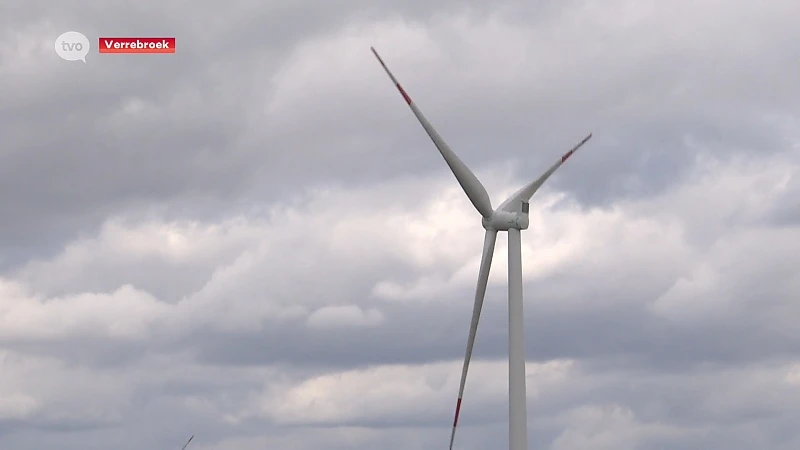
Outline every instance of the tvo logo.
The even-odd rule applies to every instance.
[[[59,36],[55,42],[55,51],[60,58],[69,61],[82,61],[86,63],[86,56],[90,49],[90,44],[88,38],[81,33],[74,31],[69,31]]]

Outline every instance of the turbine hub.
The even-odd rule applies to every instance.
[[[482,224],[485,230],[491,229],[499,231],[507,231],[510,229],[524,230],[528,228],[529,224],[529,217],[527,212],[522,212],[496,211],[491,218],[482,218]]]

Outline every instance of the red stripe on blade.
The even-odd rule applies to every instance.
[[[570,151],[563,155],[561,160],[562,162],[562,163],[566,161],[575,151],[576,150],[570,150]]]
[[[457,404],[456,409],[454,422],[453,426],[456,427],[458,421],[462,400],[460,397],[457,401]]]
[[[398,89],[406,101],[409,105],[413,102],[412,101],[408,94],[407,94],[399,83],[396,85]]]

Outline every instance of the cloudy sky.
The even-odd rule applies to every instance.
[[[530,228],[523,236],[530,448],[559,450],[604,449],[800,449],[800,131],[800,27],[800,3],[789,0],[424,1],[354,0],[121,2],[10,0],[0,7],[0,444],[3,450],[177,449],[194,433],[193,450],[317,449],[442,449],[448,444],[483,235],[480,220],[429,140],[368,50],[374,44],[431,121],[486,185],[494,203],[533,178],[590,131],[595,138],[533,197]],[[507,446],[506,236],[500,235],[462,412],[458,449],[491,449]],[[99,55],[95,44],[99,36],[176,36],[175,55]],[[52,42],[70,29],[86,34],[94,46],[85,63],[59,60]]]

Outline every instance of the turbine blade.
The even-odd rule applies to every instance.
[[[417,107],[389,69],[375,49],[371,46],[371,50],[414,114],[433,142],[443,157],[476,210],[485,218],[490,218],[494,213],[489,196],[485,188],[474,174],[458,157],[446,143]]]
[[[192,440],[194,436],[193,434],[182,448],[182,450],[185,450],[189,444]]]
[[[510,211],[518,211],[517,204],[521,202],[528,202],[532,196],[557,169],[566,162],[566,160],[587,142],[592,138],[592,132],[580,142],[561,157],[542,175],[537,179],[520,189],[511,196],[498,207],[499,210]]]
[[[450,450],[452,450],[457,425],[470,361],[485,294],[486,290],[496,241],[497,234],[497,230],[486,230],[483,250],[476,289],[474,304],[469,333],[465,356],[463,364],[458,396],[455,412],[455,416],[450,441]]]

